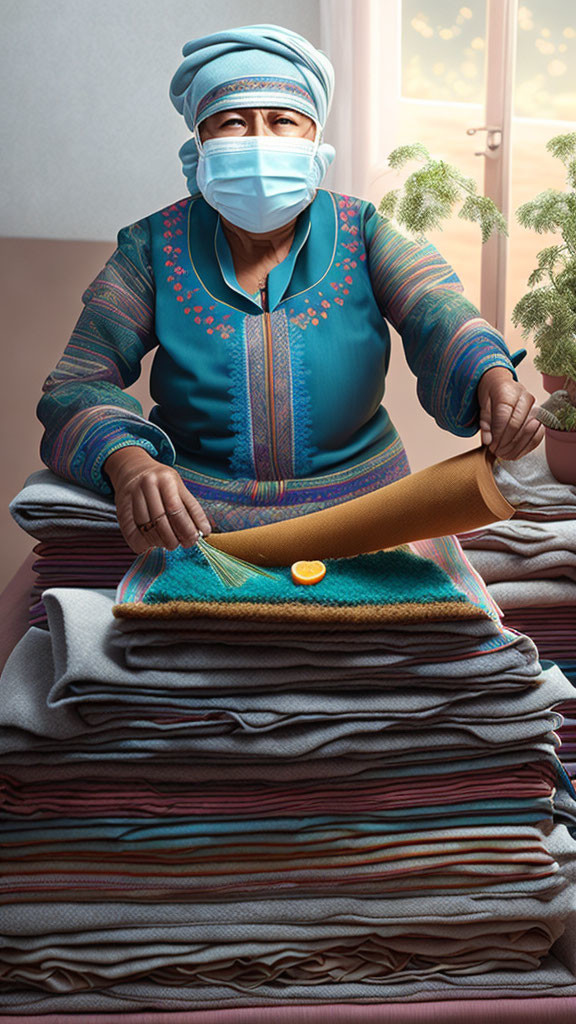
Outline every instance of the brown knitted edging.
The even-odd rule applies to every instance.
[[[309,605],[287,602],[282,604],[237,602],[229,603],[177,600],[161,603],[149,604],[141,602],[129,602],[113,605],[112,612],[116,618],[144,618],[155,619],[207,617],[271,622],[335,622],[343,625],[350,624],[397,622],[401,621],[414,622],[474,619],[483,619],[491,617],[483,609],[469,603],[446,602],[416,603],[404,603],[389,605],[333,606]]]

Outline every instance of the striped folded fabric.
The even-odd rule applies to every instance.
[[[547,807],[554,793],[556,778],[555,765],[545,760],[482,768],[476,759],[459,763],[457,771],[438,765],[424,775],[413,776],[394,769],[365,768],[357,764],[352,777],[331,775],[329,783],[299,779],[289,783],[276,780],[202,779],[193,767],[148,765],[145,779],[139,769],[127,764],[83,766],[81,762],[52,767],[48,780],[45,768],[33,765],[14,767],[5,764],[0,771],[0,810],[5,820],[65,818],[124,817],[136,818],[217,815],[231,815],[240,820],[265,813],[268,818],[316,814],[381,814],[398,810],[407,814],[435,803],[460,815],[462,804],[489,800],[494,809],[498,802],[522,801],[528,806]]]
[[[134,561],[134,553],[127,545],[119,530],[115,533],[111,531],[100,533],[85,529],[76,531],[74,536],[57,537],[36,543],[32,551],[38,556],[32,567],[37,576],[29,596],[29,624],[42,628],[48,628],[47,614],[42,595],[48,589],[58,587],[71,587],[109,589],[115,590],[123,577],[127,573]]]
[[[134,559],[120,538],[112,502],[45,477],[30,480],[15,505],[16,519],[37,538],[36,623],[11,653],[0,682],[0,1006],[11,1019],[127,1020],[197,1023],[265,1024],[287,1012],[310,1021],[390,1019],[401,1009],[432,1007],[430,1019],[448,1020],[451,1005],[472,1019],[477,999],[499,1006],[530,994],[532,1005],[576,999],[573,922],[576,802],[566,767],[572,735],[573,682],[556,662],[543,660],[537,645],[505,613],[454,537],[439,537],[345,558],[326,558],[327,575],[315,586],[294,585],[286,562],[234,589],[226,588],[201,549],[156,550]],[[493,489],[497,477],[476,453],[472,461]],[[532,522],[531,544],[542,541],[540,523]],[[506,496],[519,486],[509,479],[501,487]]]
[[[544,658],[560,662],[568,668],[568,674],[574,671],[573,665],[576,660],[576,606],[568,607],[559,604],[552,606],[510,607],[505,610],[505,622],[511,629],[529,636],[537,646],[540,654]]]
[[[131,819],[51,819],[40,827],[35,823],[1,823],[0,902],[62,899],[62,895],[83,902],[106,899],[195,902],[204,899],[239,899],[265,892],[269,898],[357,894],[472,892],[476,890],[514,894],[546,895],[558,887],[558,865],[546,847],[541,830],[523,821],[551,822],[551,801],[511,801],[493,811],[489,800],[461,807],[462,817],[446,814],[442,804],[403,816],[372,814],[368,818],[325,816],[224,821],[205,816],[202,821],[148,819],[146,823]],[[483,820],[504,820],[506,824],[482,824]]]
[[[558,732],[560,743],[558,754],[570,777],[576,778],[576,510],[576,488],[555,481],[549,472],[542,447],[515,463],[501,465],[494,478],[510,482],[515,476],[518,487],[507,491],[518,504],[515,516],[460,535],[459,539],[471,562],[482,576],[492,597],[501,608],[505,625],[512,630],[530,637],[537,647],[543,668],[555,662],[573,686],[573,694],[557,708],[564,717]],[[573,814],[567,809],[561,812],[571,833],[576,837],[576,821]],[[523,501],[518,502],[521,489],[525,492]]]

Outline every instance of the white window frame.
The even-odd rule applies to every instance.
[[[335,102],[326,129],[326,138],[336,146],[337,157],[326,181],[327,186],[359,196],[365,196],[369,180],[386,169],[378,167],[379,141],[385,129],[388,139],[393,139],[399,114],[401,55],[401,0],[320,0],[321,45],[336,66]],[[484,194],[493,199],[508,220],[510,212],[511,163],[511,137],[514,87],[518,0],[487,0],[487,25],[484,116],[483,123],[469,125],[477,134],[472,144],[479,143],[478,155],[484,158]],[[480,310],[483,317],[504,334],[506,327],[506,291],[508,239],[500,234],[491,238],[482,248]],[[494,130],[489,136],[486,126]]]

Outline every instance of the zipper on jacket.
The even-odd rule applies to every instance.
[[[264,285],[260,287],[260,296],[263,312],[263,326],[266,351],[266,393],[267,415],[271,448],[270,453],[276,479],[281,479],[277,459],[275,418],[273,376],[273,352],[271,318],[268,306],[268,280],[266,276]]]

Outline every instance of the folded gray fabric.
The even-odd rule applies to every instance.
[[[561,717],[548,709],[574,694],[570,683],[555,665],[539,675],[530,640],[525,651],[512,646],[462,661],[410,666],[401,673],[399,663],[357,667],[344,669],[344,682],[354,681],[351,694],[315,693],[321,668],[300,666],[300,694],[277,692],[271,680],[289,671],[292,688],[295,678],[291,669],[262,670],[260,693],[254,683],[255,670],[182,671],[134,670],[121,667],[121,652],[108,643],[111,625],[110,599],[101,593],[78,589],[55,588],[47,593],[50,634],[32,627],[10,655],[1,678],[5,698],[0,713],[2,753],[27,749],[52,749],[51,741],[74,741],[73,749],[83,748],[145,753],[164,750],[168,737],[174,750],[202,752],[211,756],[294,758],[305,756],[407,754],[414,746],[414,731],[426,727],[426,748],[462,749],[541,742],[561,723]],[[474,696],[458,704],[433,691],[419,706],[417,699],[399,691],[388,700],[362,692],[364,686],[381,688],[384,682],[389,690],[415,680],[435,692],[463,677]],[[522,681],[525,692],[515,701],[501,703],[490,689],[491,681]],[[158,718],[177,709],[176,721]],[[324,674],[328,683],[336,670],[331,666]]]
[[[404,983],[434,976],[441,970],[444,977],[472,976],[499,969],[536,970],[554,940],[536,920],[515,924],[514,938],[500,932],[497,926],[487,925],[477,935],[421,936],[418,931],[411,937],[383,937],[375,929],[370,936],[353,937],[348,934],[298,940],[288,935],[286,939],[241,941],[204,944],[174,943],[169,953],[160,948],[147,956],[142,950],[132,964],[95,964],[86,949],[72,959],[64,947],[57,946],[43,955],[6,953],[0,960],[0,986],[22,982],[59,993],[104,987],[142,976],[160,985],[181,985],[183,981],[224,984],[239,992],[252,993],[265,984],[280,984],[285,988],[302,983],[316,986],[330,981],[384,983],[395,978]]]
[[[109,635],[111,644],[122,649],[125,665],[134,668],[171,668],[189,671],[202,668],[223,669],[256,669],[256,673],[265,668],[277,669],[292,666],[317,666],[321,669],[332,666],[335,677],[344,667],[373,666],[377,659],[390,668],[443,662],[447,663],[492,654],[499,648],[518,645],[536,661],[538,656],[536,648],[502,626],[490,620],[479,620],[477,624],[484,627],[453,635],[443,630],[435,630],[433,624],[417,633],[394,628],[375,631],[369,639],[354,643],[356,637],[345,632],[335,636],[332,643],[333,634],[323,635],[319,644],[309,632],[307,638],[278,630],[269,634],[241,632],[236,623],[223,622],[219,631],[196,629],[165,630],[152,626],[147,630],[113,632]],[[426,671],[417,667],[416,672]]]
[[[499,551],[479,549],[467,549],[466,554],[473,567],[480,573],[486,583],[493,583],[503,581],[537,580],[561,577],[572,580],[576,585],[576,552],[570,552],[553,550],[531,557]]]
[[[9,504],[9,509],[16,523],[29,534],[38,539],[44,539],[87,530],[106,533],[112,531],[121,536],[114,500],[61,478],[47,468],[31,473],[26,479],[22,488]]]
[[[55,588],[47,594],[51,633],[31,628],[12,653],[1,678],[5,696],[0,715],[0,753],[17,764],[20,752],[33,752],[35,759],[132,758],[169,759],[179,752],[189,757],[228,758],[243,762],[265,757],[270,762],[347,757],[407,764],[441,760],[449,750],[462,758],[515,752],[526,748],[552,755],[559,742],[553,731],[562,719],[548,708],[567,697],[567,682],[556,667],[541,677],[531,641],[517,634],[510,645],[475,658],[405,667],[403,674],[396,671],[401,655],[382,681],[382,665],[369,674],[366,666],[347,667],[345,679],[356,698],[347,708],[332,691],[323,705],[311,691],[318,689],[318,666],[312,668],[313,687],[303,684],[308,704],[295,703],[293,694],[284,692],[280,705],[256,700],[265,687],[272,702],[271,672],[264,670],[260,692],[254,684],[254,673],[244,668],[236,680],[233,672],[134,670],[122,666],[122,650],[107,643],[114,620],[110,613],[112,596],[95,591]],[[447,686],[461,690],[464,678],[475,701],[503,690],[537,689],[536,703],[525,702],[517,706],[518,714],[506,717],[504,704],[498,713],[486,705],[449,703],[438,691]],[[386,681],[389,690],[415,683],[434,692],[419,708],[412,698],[403,720],[400,696],[387,709],[371,700],[362,705],[361,690],[375,686],[378,691]],[[177,708],[183,720],[164,721],[158,712],[169,715]],[[245,701],[236,706],[230,695],[244,690]],[[427,740],[419,746],[413,739],[425,727]],[[545,694],[541,683],[547,679],[553,686]],[[334,691],[334,666],[327,675]],[[495,625],[497,643],[502,641],[500,625]],[[228,703],[211,703],[221,694]],[[124,705],[126,714],[120,717],[118,701]],[[460,717],[450,722],[449,709]],[[417,712],[424,721],[413,721]]]
[[[291,623],[259,622],[248,619],[241,623],[235,618],[214,620],[209,618],[148,620],[136,617],[114,618],[111,642],[127,651],[140,646],[160,647],[179,643],[198,644],[209,642],[214,644],[213,652],[227,658],[226,645],[240,646],[260,644],[264,656],[271,645],[280,648],[301,648],[315,652],[330,651],[355,651],[383,646],[385,650],[410,649],[414,654],[421,653],[433,656],[436,648],[449,653],[467,653],[479,643],[489,640],[495,644],[505,632],[503,625],[489,618],[418,623],[392,623],[364,628],[351,624],[350,628],[342,629],[341,624],[328,623],[320,629],[317,623]],[[103,596],[114,599],[114,591],[106,589],[96,591]]]
[[[495,482],[508,501],[517,509],[517,514],[521,515],[522,510],[540,512],[544,512],[551,517],[555,515],[576,514],[576,486],[559,483],[548,468],[544,445],[541,445],[518,460],[506,460],[496,459],[493,469]]]
[[[161,645],[151,668],[142,668],[135,674],[125,660],[125,647],[116,647],[112,600],[103,592],[77,588],[50,588],[44,595],[53,646],[56,680],[49,702],[67,699],[67,689],[73,684],[84,696],[103,692],[109,687],[130,691],[148,689],[206,691],[263,688],[267,691],[298,687],[325,688],[374,686],[378,688],[398,685],[398,679],[429,686],[461,686],[464,679],[468,687],[481,682],[501,688],[533,684],[541,672],[536,646],[528,637],[502,629],[500,625],[493,623],[493,634],[484,641],[474,637],[465,651],[466,657],[454,660],[440,648],[438,653],[414,643],[415,654],[406,646],[403,633],[395,641],[395,630],[383,631],[383,643],[367,652],[332,652],[324,663],[314,654],[310,660],[281,653],[269,644],[266,651],[254,651],[252,662],[241,661],[241,652],[222,650],[221,642],[206,648],[199,657],[185,648],[176,651],[174,667],[171,663],[169,646]],[[226,620],[220,620],[220,637],[226,634]]]
[[[568,580],[508,580],[508,581],[489,584],[488,589],[491,595],[503,611],[509,608],[534,607],[544,608],[554,606],[576,606],[576,583]]]
[[[149,766],[171,761],[184,754],[186,765],[208,767],[210,759],[204,750],[182,740],[175,743],[172,738],[163,744],[146,739],[118,744],[116,738],[107,743],[90,744],[79,738],[66,744],[35,741],[15,730],[8,743],[0,731],[0,759],[16,766],[65,764],[79,760],[98,768],[106,761],[116,763],[146,763],[146,773]],[[452,756],[460,762],[465,759],[486,759],[486,751],[491,749],[460,745],[448,750],[439,745],[432,749],[416,749],[412,733],[412,749],[403,751],[381,751],[376,743],[362,753],[343,753],[328,748],[323,758],[312,758],[306,763],[305,759],[287,758],[252,759],[251,754],[221,758],[225,774],[229,780],[232,766],[235,778],[239,769],[246,778],[250,768],[262,778],[264,767],[269,780],[286,781],[301,779],[333,778],[342,763],[376,764],[382,767],[414,766],[416,774],[442,763]],[[517,754],[522,763],[546,758],[552,763],[558,761],[556,753],[560,746],[560,739],[554,731],[536,739],[508,743],[494,752],[494,764],[507,763],[499,758]]]
[[[189,674],[160,672],[123,672],[101,656],[73,659],[67,646],[67,659],[60,660],[61,651],[50,641],[55,637],[32,626],[11,654],[0,679],[4,697],[0,710],[0,754],[5,755],[24,750],[47,750],[63,754],[65,741],[70,751],[114,752],[117,756],[144,755],[172,757],[178,752],[215,757],[290,759],[302,757],[363,756],[410,757],[414,756],[416,724],[410,719],[405,726],[393,720],[368,711],[364,717],[310,721],[289,721],[282,729],[282,743],[268,717],[259,731],[251,727],[245,713],[233,716],[238,725],[245,719],[245,730],[209,735],[210,729],[193,728],[188,720],[167,725],[153,719],[127,724],[112,712],[97,728],[88,724],[77,708],[79,693],[93,704],[96,693],[109,700],[113,688],[125,703],[127,688],[138,686],[138,700],[147,689],[164,694],[171,685],[181,699],[183,686],[189,695]],[[563,716],[547,710],[573,693],[573,688],[555,664],[540,675],[538,686],[526,694],[527,706],[536,713],[522,719],[469,720],[461,724],[427,725],[422,737],[426,756],[448,750],[484,753],[487,748],[529,746],[558,742],[552,731],[560,725]],[[80,648],[83,635],[85,647],[88,633],[79,632]],[[216,721],[216,731],[223,726]]]
[[[326,897],[196,903],[191,914],[182,904],[102,903],[84,905],[64,903],[7,906],[0,941],[0,977],[11,973],[15,981],[30,981],[60,992],[126,981],[136,974],[151,975],[157,982],[180,986],[188,973],[198,981],[222,982],[239,991],[261,991],[267,982],[279,977],[285,991],[313,977],[306,972],[310,956],[316,985],[341,977],[341,985],[357,980],[403,983],[433,972],[445,977],[464,977],[511,966],[517,970],[534,968],[564,931],[573,906],[571,886],[567,884],[545,899],[518,896],[512,899],[484,891],[472,895],[371,897]],[[551,833],[548,844],[566,850],[566,838]],[[389,959],[393,953],[412,953],[409,961]],[[178,967],[183,971],[165,975],[168,968]],[[329,958],[318,960],[320,951]]]
[[[232,619],[148,620],[135,618],[115,619],[109,642],[123,650],[124,664],[140,668],[143,659],[158,659],[163,656],[161,648],[170,648],[165,657],[183,657],[177,645],[188,645],[188,656],[200,658],[199,650],[195,655],[189,648],[210,645],[210,664],[228,664],[231,647],[238,667],[245,666],[252,653],[243,654],[243,648],[257,646],[264,659],[278,658],[279,654],[270,654],[271,647],[286,653],[284,658],[293,658],[295,652],[316,652],[321,659],[326,652],[340,652],[356,654],[378,650],[401,653],[403,657],[412,656],[415,663],[437,660],[456,660],[489,649],[495,650],[518,643],[518,634],[489,619],[431,623],[421,629],[400,624],[385,629],[361,630],[336,628],[319,632],[317,624],[285,624],[279,629],[277,623],[240,622]],[[531,639],[526,637],[520,642],[528,661],[539,657]]]
[[[186,644],[190,658],[195,658],[194,668],[201,667],[207,657],[212,667],[249,667],[253,662],[255,649],[264,660],[258,665],[301,663],[311,651],[318,661],[326,655],[331,658],[335,653],[359,656],[378,650],[412,657],[421,661],[457,659],[488,647],[497,648],[516,641],[517,637],[503,626],[496,627],[491,619],[429,624],[435,628],[408,631],[401,625],[369,632],[349,630],[318,633],[317,628],[279,630],[276,623],[261,624],[269,628],[259,629],[257,623],[246,619],[246,630],[233,620],[211,620],[195,620],[196,626],[188,629],[182,621],[169,628],[157,627],[151,622],[143,629],[144,620],[125,618],[114,623],[141,623],[137,629],[118,629],[116,625],[110,635],[110,644],[122,650],[124,664],[139,668],[142,659],[161,657],[163,648],[169,648],[168,657],[177,656],[177,648]],[[526,651],[537,657],[533,647],[526,647]],[[165,624],[175,621],[166,619]]]
[[[264,984],[248,993],[239,991],[228,985],[185,985],[171,986],[141,982],[118,984],[105,989],[61,995],[43,993],[29,989],[17,989],[1,993],[5,1013],[18,1014],[143,1012],[147,1010],[169,1010],[232,1009],[253,1006],[279,1006],[344,1002],[374,1004],[402,1001],[409,1002],[479,999],[522,998],[530,994],[556,997],[576,995],[576,979],[573,972],[552,955],[547,955],[535,971],[495,970],[487,963],[483,974],[450,976],[441,971],[428,978],[406,982],[400,979],[385,982],[345,982],[291,985]]]
[[[383,687],[394,685],[394,680],[410,680],[416,685],[456,686],[459,679],[463,688],[477,683],[503,689],[528,685],[537,678],[539,671],[538,653],[532,640],[525,635],[508,632],[499,650],[492,638],[467,645],[469,651],[430,647],[427,659],[420,647],[402,649],[389,642],[363,650],[331,651],[326,643],[321,651],[275,645],[243,645],[242,649],[231,645],[185,642],[177,644],[132,644],[124,648],[123,663],[127,669],[170,671],[188,675],[190,687],[201,687],[202,673],[206,673],[206,684],[211,678],[217,688],[280,689],[306,686],[333,689],[345,686],[347,680],[358,681],[356,685]],[[109,650],[116,641],[106,638]]]
[[[343,631],[341,623],[323,623],[321,628],[318,623],[279,623],[254,622],[248,618],[241,623],[235,618],[221,618],[215,623],[213,618],[205,618],[198,614],[193,623],[189,618],[163,618],[159,620],[147,620],[138,617],[114,618],[114,630],[126,634],[157,631],[161,634],[174,634],[180,639],[194,640],[198,632],[210,631],[213,636],[217,636],[223,622],[227,631],[235,629],[238,634],[238,643],[245,633],[251,634],[248,643],[254,643],[253,635],[261,635],[262,642],[280,642],[276,639],[290,637],[290,645],[295,638],[316,645],[326,642],[332,644],[348,643],[347,633],[351,634],[349,641],[356,648],[357,644],[372,645],[375,639],[387,637],[391,629],[394,634],[413,635],[417,639],[421,632],[433,631],[435,637],[439,636],[439,642],[450,643],[453,636],[458,639],[471,636],[490,636],[501,627],[501,623],[496,623],[489,618],[461,618],[432,623],[394,623],[383,626],[377,622],[360,625],[348,623]],[[92,588],[93,592],[114,600],[116,591],[109,588]]]
[[[575,699],[575,689],[555,664],[544,673],[541,685],[514,694],[493,696],[489,694],[432,689],[415,692],[398,689],[384,691],[358,689],[333,693],[304,689],[295,691],[242,693],[216,697],[195,695],[186,700],[185,690],[170,695],[170,699],[163,693],[126,694],[122,691],[114,702],[103,699],[100,703],[81,696],[70,701],[80,707],[83,717],[105,715],[115,709],[126,714],[136,705],[135,713],[143,713],[148,704],[152,715],[161,707],[177,708],[202,715],[218,712],[249,729],[271,729],[292,723],[353,718],[375,715],[379,716],[383,728],[388,724],[412,723],[416,729],[441,722],[456,724],[474,723],[525,722],[539,718],[543,712],[567,699]]]
[[[565,520],[535,521],[516,518],[496,522],[466,534],[457,535],[459,540],[469,558],[469,549],[497,550],[530,558],[553,551],[574,554],[576,550],[576,511],[574,518]]]

